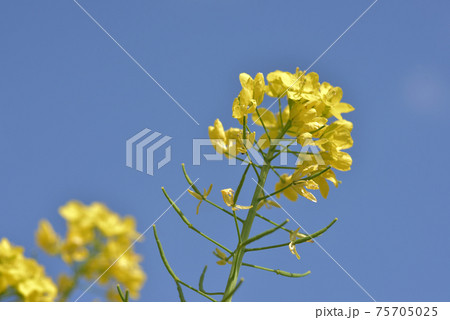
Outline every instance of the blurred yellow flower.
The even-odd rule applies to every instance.
[[[122,217],[101,203],[95,202],[90,205],[85,205],[77,201],[71,201],[60,208],[60,214],[66,220],[67,226],[66,236],[62,239],[56,234],[48,221],[42,221],[36,234],[39,246],[48,253],[60,255],[63,261],[71,265],[77,262],[75,269],[78,278],[83,277],[90,280],[95,279],[102,275],[98,283],[106,285],[116,285],[120,283],[129,289],[131,297],[137,298],[146,278],[146,276],[140,264],[141,256],[135,253],[131,247],[133,243],[139,236],[134,218],[130,216]],[[59,286],[63,289],[62,295],[67,296],[76,284],[70,282],[74,280],[63,274],[59,281]],[[108,268],[108,272],[103,274]]]
[[[52,226],[48,221],[44,219],[39,222],[38,229],[36,233],[36,241],[39,247],[40,247],[46,252],[51,255],[55,255],[55,254],[59,253],[61,246],[61,239],[59,235],[55,232]]]
[[[30,302],[40,302],[52,301],[56,298],[57,292],[57,288],[50,277],[45,274],[45,269],[33,259],[27,258],[23,255],[23,248],[14,246],[4,237],[0,242],[0,294],[5,293],[8,288],[12,288],[23,301]]]

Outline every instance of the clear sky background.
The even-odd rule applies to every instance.
[[[86,16],[73,1],[17,1],[3,1],[0,12],[1,47],[0,52],[0,235],[25,248],[28,256],[35,254],[54,278],[65,266],[58,259],[46,257],[34,244],[34,233],[41,218],[48,218],[59,232],[65,230],[63,219],[58,215],[57,208],[73,198],[85,202],[101,201],[118,213],[136,216],[139,231],[144,231],[169,206],[160,189],[162,185],[175,198],[187,188],[180,166],[183,161],[201,188],[214,184],[211,199],[221,202],[220,189],[237,186],[243,167],[231,167],[225,162],[202,162],[201,166],[192,166],[192,138],[207,138],[207,127],[219,117],[227,128],[238,124],[231,116],[231,104],[241,88],[237,77],[241,72],[266,74],[277,69],[294,72],[296,67],[307,68],[372,2],[364,1],[88,1],[79,1],[153,77],[178,100],[201,125],[196,124]],[[329,198],[314,204],[303,198],[295,204],[284,198],[280,202],[309,233],[318,230],[338,216],[338,222],[318,241],[377,301],[446,301],[450,300],[449,180],[449,38],[448,1],[381,0],[311,68],[322,80],[343,88],[345,100],[357,109],[346,117],[354,123],[351,172],[338,172],[338,178],[344,182],[338,189],[331,188]],[[307,278],[292,279],[253,269],[243,269],[244,284],[235,297],[235,301],[370,301],[369,297],[315,243],[297,246],[302,258],[299,262],[286,248],[248,255],[247,262],[295,272],[312,272]],[[203,266],[207,263],[206,290],[217,291],[223,290],[229,267],[217,266],[212,251],[216,248],[186,228],[171,209],[157,224],[167,256],[175,272],[187,282],[196,285]],[[152,177],[125,166],[125,141],[145,127],[172,137],[172,161]],[[135,248],[145,259],[143,263],[148,279],[141,295],[143,301],[177,301],[176,287],[160,261],[151,232]],[[204,204],[199,215],[195,216],[196,200],[187,194],[178,203],[186,212],[192,223],[233,248],[236,230],[231,220]],[[254,186],[251,180],[245,185],[241,198],[249,202]],[[282,210],[266,211],[267,215],[279,222],[287,217]],[[288,241],[284,232],[270,238],[275,243]],[[186,291],[188,300],[203,300]],[[93,300],[94,290],[81,300]],[[257,223],[255,232],[267,226]],[[266,185],[273,189],[275,178]]]

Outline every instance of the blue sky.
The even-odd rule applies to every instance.
[[[36,254],[51,275],[56,276],[65,266],[57,260],[48,258],[35,246],[33,234],[41,217],[49,219],[61,233],[65,222],[58,216],[57,208],[73,198],[85,202],[102,201],[117,213],[135,215],[140,232],[144,230],[169,206],[159,189],[164,186],[175,199],[187,187],[179,164],[184,163],[201,188],[215,184],[211,198],[221,202],[220,189],[236,186],[243,168],[226,166],[226,162],[202,162],[202,166],[192,166],[192,138],[207,138],[207,127],[220,117],[226,128],[238,125],[231,117],[231,104],[240,89],[238,76],[241,72],[266,74],[277,69],[294,72],[296,67],[305,69],[369,6],[372,1],[163,1],[156,3],[145,1],[79,1],[99,22],[198,121],[198,126],[101,30],[82,11],[73,1],[5,1],[0,12],[1,47],[0,54],[0,145],[3,153],[0,159],[0,236],[25,247],[28,255]],[[320,229],[338,216],[339,222],[320,239],[320,244],[378,301],[448,301],[450,276],[448,188],[448,132],[449,42],[448,3],[443,1],[381,0],[311,68],[325,81],[343,88],[345,100],[357,109],[346,117],[355,124],[352,171],[337,174],[343,185],[315,204],[302,199],[294,204],[283,198],[281,204],[310,232]],[[248,256],[248,262],[295,272],[313,271],[308,277],[299,279],[282,278],[263,271],[243,269],[244,284],[235,297],[235,301],[370,301],[369,297],[315,244],[304,244],[298,248],[302,257],[299,262],[285,248]],[[215,291],[223,288],[229,268],[215,265],[214,247],[188,230],[171,209],[157,224],[160,236],[173,269],[186,281],[195,285],[204,265],[209,265],[205,288]],[[146,127],[171,137],[172,161],[151,177],[125,166],[125,141]],[[142,301],[176,301],[176,289],[160,260],[150,232],[135,248],[143,257],[148,279],[141,295]],[[233,247],[235,236],[232,221],[205,205],[195,217],[196,200],[187,195],[178,201],[194,225]],[[249,201],[254,188],[251,179],[245,186],[241,197]],[[286,218],[285,212],[272,210],[266,214],[279,222]],[[281,232],[272,242],[288,241]],[[203,300],[186,292],[188,300]],[[88,293],[82,300],[91,300],[95,293]],[[266,226],[257,223],[255,231]]]

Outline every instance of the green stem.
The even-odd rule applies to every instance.
[[[336,217],[329,225],[322,229],[314,233],[301,238],[296,240],[293,244],[297,244],[309,241],[310,240],[319,236],[328,230],[338,219]],[[254,248],[248,248],[244,250],[247,252],[264,250],[276,248],[287,246],[291,243],[289,242],[286,243],[264,247]]]
[[[232,253],[232,251],[208,236],[194,227],[182,212],[178,206],[175,203],[169,196],[165,190],[162,186],[162,190],[164,194],[168,200],[171,205],[180,217],[185,224],[191,229],[200,235],[216,245],[220,247],[229,253]]]
[[[224,212],[232,217],[234,217],[233,213],[220,206],[213,202],[207,199],[203,200],[220,210]],[[244,223],[244,220],[241,218],[237,217],[237,220],[241,222],[242,223]]]
[[[117,286],[117,290],[118,292],[122,302],[128,302],[129,300],[129,292],[127,289],[125,295],[123,293],[121,289],[119,283]]]
[[[187,173],[186,169],[184,164],[182,164],[182,167],[185,178],[188,183],[194,190],[197,193],[202,197],[204,201],[212,205],[218,209],[224,212],[232,217],[234,216],[233,213],[218,205],[204,197],[203,196],[200,192],[198,188],[196,186],[192,181]],[[245,221],[237,216],[237,220],[238,220],[243,223]]]
[[[267,136],[270,143],[271,143],[271,138],[267,129],[262,118],[261,119],[261,115],[259,113],[258,109],[255,110],[262,125]]]
[[[233,198],[233,208],[236,205],[239,195],[245,180],[246,176],[247,173],[250,167],[250,163],[246,168],[242,176]]]
[[[229,293],[225,294],[224,295],[222,302],[232,301],[231,300],[231,299],[234,294],[239,288],[240,287],[244,280],[242,277],[239,282],[237,284]]]
[[[263,191],[263,187],[265,183],[270,167],[269,165],[264,165],[260,173],[260,177],[253,196],[251,204],[252,207],[249,210],[241,232],[241,241],[244,242],[248,239],[253,222],[256,215],[256,209],[260,195]],[[235,252],[229,276],[226,287],[223,301],[231,301],[233,291],[235,291],[240,269],[245,251],[245,246],[238,245],[238,247]],[[270,156],[273,152],[275,148],[270,148],[268,155]]]
[[[248,240],[252,226],[254,220],[257,212],[256,211],[260,196],[264,193],[264,187],[270,168],[270,163],[267,163],[262,166],[259,178],[252,198],[251,205],[252,206],[249,210],[241,232],[241,241],[244,242]],[[238,287],[237,282],[239,276],[240,268],[242,264],[245,253],[245,247],[238,244],[234,255],[230,272],[224,293],[224,297],[222,301],[231,301],[233,294]],[[279,134],[278,139],[283,137],[285,133],[290,127],[290,122],[289,120]],[[268,151],[267,158],[270,159],[275,151],[276,146],[271,146]]]
[[[179,283],[180,282],[176,281],[177,290],[179,294],[179,298],[181,302],[186,302],[182,288]]]
[[[207,269],[207,265],[205,265],[205,266],[200,277],[199,284],[199,290],[204,293],[208,295],[222,295],[225,293],[221,292],[206,292],[205,288],[204,290],[204,284],[203,286],[205,276]]]
[[[247,173],[250,167],[250,163],[246,168],[242,176],[240,181],[233,198],[233,207],[236,205],[239,195],[245,180],[246,176]],[[238,237],[239,244],[241,241],[241,236],[237,218],[235,210],[232,210],[236,228]]]
[[[257,213],[256,212],[256,216],[269,223],[276,226],[280,226],[277,223]],[[286,231],[290,233],[293,230],[290,230],[284,227],[281,227],[281,229]]]
[[[216,300],[204,293],[191,286],[180,280],[178,282],[182,285],[183,285],[188,288],[197,293],[210,300],[210,301],[217,302],[217,300]]]
[[[180,286],[179,285],[181,284],[205,297],[210,300],[216,302],[216,300],[210,297],[206,294],[196,289],[180,280],[176,275],[170,266],[168,261],[166,257],[161,243],[157,234],[156,227],[157,226],[153,225],[154,236],[157,244],[161,259],[162,259],[164,265],[165,265],[166,269],[176,283],[178,292],[179,292],[180,301],[184,302],[185,300],[183,292]]]
[[[285,220],[284,222],[271,229],[269,229],[255,236],[250,238],[241,244],[241,246],[245,246],[266,236],[276,231],[282,227],[289,222],[289,220]]]
[[[243,266],[251,267],[262,270],[277,273],[275,274],[281,275],[287,277],[291,277],[296,278],[303,277],[311,273],[312,272],[308,271],[307,272],[302,274],[298,273],[293,273],[277,269],[272,269],[264,267],[246,263],[242,263]]]

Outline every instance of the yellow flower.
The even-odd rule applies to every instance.
[[[258,110],[260,117],[255,113],[251,116],[256,125],[265,126],[268,132],[268,136],[265,132],[259,139],[258,144],[262,149],[267,149],[270,145],[270,139],[277,139],[283,127],[289,119],[289,113],[290,115],[289,107],[286,107],[283,111],[281,115],[282,120],[279,113],[276,114],[276,117],[270,110],[263,108],[259,108]]]
[[[353,128],[353,124],[351,122],[344,120],[338,120],[325,128],[321,134],[318,144],[319,148],[324,151],[320,153],[324,161],[325,161],[335,168],[342,171],[346,171],[350,170],[352,163],[352,159],[350,155],[342,150],[347,149],[352,147],[353,143],[351,132]]]
[[[38,229],[36,233],[36,241],[39,247],[49,254],[54,255],[58,253],[60,249],[61,244],[61,240],[59,235],[55,232],[51,224],[46,220],[41,220]]]
[[[318,185],[322,196],[326,199],[329,191],[329,186],[327,182],[327,180],[333,183],[335,185],[336,189],[341,182],[340,181],[336,179],[335,173],[330,169],[319,176],[313,179]],[[323,169],[318,169],[321,170]]]
[[[258,204],[256,211],[260,210],[263,207],[261,206],[265,206],[267,209],[271,209],[273,207],[281,208],[281,206],[276,202],[271,200],[265,199],[263,200],[261,200]]]
[[[50,278],[42,275],[35,275],[19,283],[17,287],[17,291],[23,298],[24,302],[49,302],[53,301],[56,297],[57,293],[57,287]]]
[[[297,259],[300,259],[300,256],[297,251],[295,245],[295,241],[298,239],[306,237],[306,235],[301,233],[299,233],[300,227],[294,231],[290,232],[290,238],[289,249],[291,253],[297,257]],[[310,239],[311,240],[307,240],[307,242],[312,242],[310,243],[314,242]]]
[[[221,249],[216,248],[215,250],[216,251],[212,253],[221,260],[215,262],[219,265],[226,265],[228,262],[228,264],[232,264],[233,263],[229,260],[227,260],[227,257],[225,253],[220,250]]]
[[[140,265],[142,259],[140,255],[136,254],[131,247],[133,243],[140,235],[136,230],[136,223],[134,218],[130,216],[123,217],[112,211],[104,204],[95,202],[90,205],[85,205],[77,201],[70,201],[59,209],[61,216],[67,221],[67,231],[64,239],[60,239],[53,230],[47,221],[42,221],[36,234],[39,245],[47,252],[60,255],[64,262],[71,264],[75,262],[82,262],[79,276],[90,280],[98,278],[108,268],[108,272],[99,279],[99,284],[108,285],[115,285],[119,282],[129,289],[131,296],[137,297],[146,279],[145,273]],[[34,295],[39,293],[35,287],[38,286],[45,287],[46,283],[45,279],[39,279],[32,282],[27,282],[21,286],[22,294],[34,299]],[[59,282],[62,298],[73,284],[73,279],[65,275],[61,275]],[[0,289],[2,279],[0,269]]]
[[[237,119],[241,121],[243,117],[255,111],[256,107],[262,103],[264,96],[264,87],[265,89],[264,77],[262,73],[258,73],[255,77],[255,79],[252,79],[251,76],[245,73],[241,73],[239,77],[242,87],[242,89],[237,98],[234,100],[232,109],[233,111],[232,116]]]
[[[282,192],[289,200],[294,201],[298,200],[298,195],[302,196],[313,202],[318,202],[314,195],[305,189],[306,188],[315,190],[319,188],[316,182],[312,180],[303,180],[307,175],[314,173],[318,171],[318,166],[311,166],[304,168],[300,167],[291,175],[284,174],[280,176],[280,180],[275,186],[275,191],[283,190],[275,195],[279,198]]]
[[[107,301],[112,302],[122,302],[122,301],[118,292],[116,286],[110,286],[107,291],[106,294]]]
[[[334,87],[330,84],[324,81],[320,86],[319,90],[315,92],[308,94],[303,94],[302,97],[308,100],[312,103],[318,104],[317,108],[325,108],[324,111],[325,114],[329,112],[333,116],[335,116],[338,120],[342,120],[341,114],[350,112],[355,110],[350,104],[341,102],[343,95],[343,90],[339,87]]]
[[[58,288],[58,292],[63,293],[67,292],[72,289],[73,285],[75,284],[74,279],[70,276],[64,273],[63,273],[58,276],[57,286]]]
[[[291,104],[290,117],[291,123],[291,127],[288,132],[289,135],[299,137],[298,143],[303,145],[304,141],[306,137],[311,138],[313,137],[312,132],[315,132],[323,127],[327,123],[328,119],[325,117],[323,117],[319,111],[302,101],[303,102],[296,102]]]
[[[234,200],[234,190],[230,189],[232,188],[222,189],[221,191],[223,198],[224,201],[227,206],[231,207],[233,211],[241,209],[249,209],[253,207],[251,206],[247,206],[235,205]]]
[[[265,88],[266,94],[272,97],[279,98],[285,96],[288,90],[298,82],[295,81],[299,78],[292,74],[291,73],[278,70],[270,73],[266,76],[268,84]]]
[[[83,220],[84,217],[85,207],[81,202],[75,201],[69,201],[66,205],[59,208],[60,215],[65,219],[70,222],[74,222],[76,221]]]
[[[203,195],[201,195],[194,191],[190,189],[188,189],[188,191],[192,196],[198,200],[199,200],[199,202],[196,211],[196,215],[197,213],[198,215],[200,206],[204,199],[208,198],[206,197],[210,194],[213,185],[211,184],[208,190],[204,189],[204,191]]]
[[[234,157],[239,153],[246,153],[248,149],[252,148],[253,144],[254,144],[256,132],[248,133],[246,137],[246,141],[243,140],[243,133],[241,129],[231,128],[225,131],[221,122],[219,119],[215,119],[214,126],[209,126],[208,130],[209,134],[212,144],[217,152],[224,154],[227,158]]]
[[[4,237],[0,242],[0,294],[10,287],[14,289],[23,301],[53,301],[56,297],[57,293],[57,289],[50,277],[46,276],[44,268],[33,259],[27,258],[23,255],[23,248],[14,246]]]
[[[87,244],[84,240],[80,233],[75,231],[71,232],[69,231],[66,239],[63,243],[61,247],[61,257],[66,264],[71,264],[74,262],[78,262],[83,261],[87,259],[89,255],[89,251],[85,244]]]

